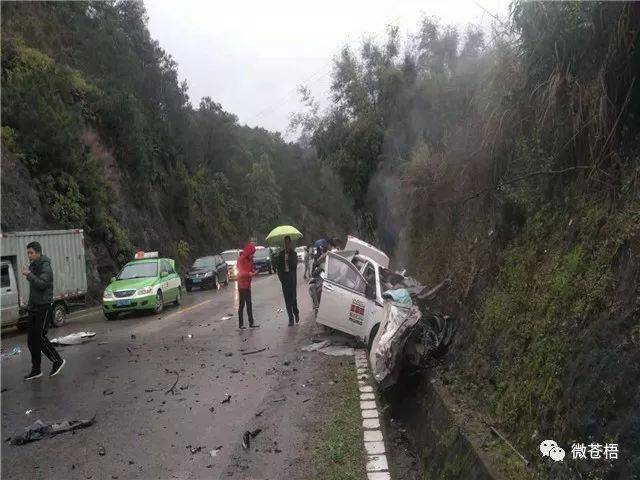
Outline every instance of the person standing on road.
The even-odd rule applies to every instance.
[[[306,246],[304,252],[304,268],[305,266],[304,274],[304,278],[305,280],[310,276],[311,254],[309,246]]]
[[[254,270],[253,259],[256,249],[254,244],[250,240],[241,253],[237,261],[238,274],[237,281],[239,296],[238,319],[239,325],[239,329],[245,329],[243,317],[243,311],[246,304],[249,325],[250,328],[257,328],[260,326],[255,324],[252,311],[251,284],[252,278],[256,273]]]
[[[284,249],[279,252],[276,263],[276,268],[281,283],[287,312],[289,320],[289,326],[294,326],[294,321],[299,324],[299,312],[297,302],[297,263],[298,259],[297,254],[293,248],[290,236],[284,237]]]
[[[50,259],[42,254],[42,248],[40,243],[34,241],[27,245],[27,255],[30,262],[29,268],[23,267],[21,272],[29,282],[29,300],[28,304],[29,316],[29,327],[27,341],[31,356],[32,364],[31,372],[23,378],[27,380],[31,380],[42,376],[41,367],[41,356],[42,352],[52,362],[51,377],[57,375],[66,363],[60,356],[47,337],[47,330],[52,312],[53,288],[53,273]]]

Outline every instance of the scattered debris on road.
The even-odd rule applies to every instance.
[[[95,332],[86,332],[78,332],[61,337],[58,337],[51,340],[51,344],[62,345],[75,345],[79,344],[84,343],[92,339],[96,335]]]
[[[331,344],[330,340],[324,340],[324,341],[313,343],[304,347],[302,347],[302,351],[310,352],[319,350],[320,349],[328,346]]]
[[[230,403],[230,401],[232,397],[231,395],[227,393],[225,396],[225,398],[221,403],[221,404]]]
[[[251,443],[251,439],[256,437],[258,434],[262,432],[262,428],[259,428],[252,431],[245,431],[243,435],[242,444],[243,448],[247,451],[250,447]]]
[[[108,396],[108,395],[112,395],[114,392],[114,391],[110,389],[105,389],[107,390],[103,390],[103,395]]]
[[[12,357],[21,353],[21,349],[20,347],[16,345],[10,351],[6,352],[2,352],[0,355],[0,360],[3,360]]]
[[[220,445],[209,452],[211,457],[216,457],[219,452],[223,447],[224,446]]]
[[[313,343],[302,348],[303,351],[310,352],[315,351],[331,356],[354,356],[354,348],[346,346],[340,345],[332,345],[331,340],[324,340],[324,341]]]
[[[228,320],[232,318],[232,316],[228,315],[224,316],[220,319],[223,321],[224,321]]]
[[[25,428],[24,433],[17,436],[11,439],[11,444],[16,445],[21,445],[47,437],[51,437],[66,432],[88,427],[95,422],[95,415],[93,418],[84,420],[64,420],[48,423],[43,422],[39,419],[29,426]]]
[[[130,338],[132,339],[136,339],[136,335],[135,334],[131,334]]]
[[[33,409],[29,409],[26,411],[25,412],[26,415],[30,415],[33,411]]]
[[[242,355],[248,355],[262,352],[266,350],[267,350],[268,347],[263,347],[263,348],[256,350],[245,352],[242,353]]]
[[[98,451],[98,455],[103,456],[107,455],[106,454],[106,450],[104,446],[100,445],[99,444]]]
[[[198,446],[194,447],[190,445],[188,445],[185,447],[189,449],[191,454],[195,454],[200,452],[203,448],[202,446]]]
[[[178,372],[177,371],[169,370],[165,369],[165,373],[173,373],[176,375],[176,379],[174,383],[165,393],[165,394],[172,393],[172,395],[175,395],[175,393],[174,389],[178,382],[180,377]]]

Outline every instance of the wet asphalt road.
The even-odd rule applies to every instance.
[[[3,333],[3,351],[20,344],[23,353],[2,362],[2,477],[7,479],[30,478],[100,479],[121,478],[218,478],[230,476],[229,468],[243,432],[255,425],[255,415],[280,381],[272,372],[287,358],[295,358],[301,344],[308,342],[311,330],[310,302],[300,270],[298,277],[298,294],[301,311],[301,325],[291,328],[287,326],[286,314],[277,310],[284,307],[280,285],[275,275],[257,277],[253,284],[254,315],[261,328],[239,332],[237,328],[237,292],[234,282],[218,291],[195,291],[185,296],[182,307],[167,307],[161,315],[130,316],[114,321],[106,321],[100,311],[78,314],[63,327],[49,332],[50,338],[80,331],[95,331],[96,335],[92,341],[80,345],[60,347],[59,352],[68,361],[62,373],[54,378],[48,378],[49,362],[43,357],[43,378],[24,383],[22,377],[30,368],[30,358],[23,334]],[[4,441],[37,419],[48,420],[89,418],[96,415],[96,424],[85,429],[21,446],[14,446]],[[164,369],[178,371],[179,379],[173,393],[166,393],[177,377]],[[222,445],[214,459],[208,451]],[[232,396],[230,402],[221,404],[227,393]],[[265,352],[241,355],[265,347]],[[221,319],[231,313],[232,319]],[[197,451],[192,454],[189,445]]]

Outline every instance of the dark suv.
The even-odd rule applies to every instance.
[[[192,266],[186,274],[185,283],[187,291],[191,291],[193,287],[210,288],[217,288],[220,283],[228,285],[229,279],[228,269],[227,265],[220,255],[213,255],[196,259]]]
[[[273,273],[274,269],[271,257],[273,251],[269,248],[263,248],[265,247],[256,249],[254,256],[253,262],[254,266],[254,270],[258,273],[265,272],[269,273]]]

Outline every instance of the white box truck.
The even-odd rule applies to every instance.
[[[54,276],[52,324],[56,326],[63,325],[71,307],[84,304],[87,286],[83,229],[66,230],[37,231],[27,232],[0,232],[0,260],[1,274],[0,297],[0,325],[3,327],[17,325],[21,330],[26,326],[29,291],[29,282],[21,273],[22,267],[29,264],[26,252],[26,245],[34,240],[42,245],[43,254],[50,258]]]

